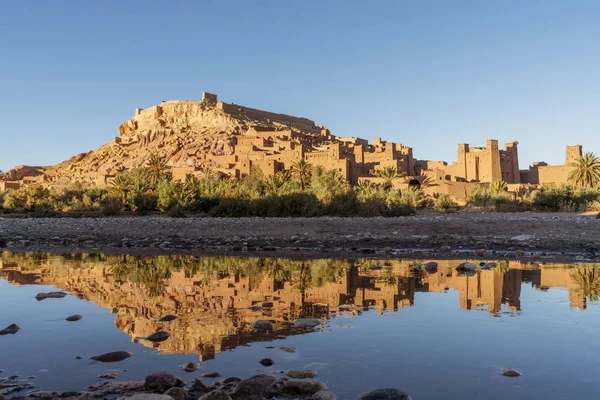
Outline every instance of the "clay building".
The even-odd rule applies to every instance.
[[[582,145],[566,146],[566,153],[565,164],[552,166],[544,162],[535,162],[530,166],[528,170],[521,170],[520,173],[522,182],[538,185],[567,183],[569,175],[574,169],[574,167],[570,166],[570,163],[575,162],[581,158],[583,154]]]

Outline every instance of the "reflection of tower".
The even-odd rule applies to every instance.
[[[521,311],[520,302],[520,297],[522,277],[522,270],[512,269],[504,273],[504,279],[502,293],[503,299],[507,302],[510,309],[514,311]]]

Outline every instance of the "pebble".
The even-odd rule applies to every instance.
[[[269,321],[265,320],[256,320],[252,325],[255,329],[259,330],[272,331],[274,328],[273,324]]]
[[[327,391],[320,391],[311,396],[311,400],[337,400],[337,398],[335,394],[331,392]]]
[[[118,400],[173,400],[172,396],[158,394],[150,393],[139,393],[141,394],[136,394],[132,396],[126,397],[122,397]]]
[[[272,359],[266,358],[261,360],[260,359],[260,363],[264,366],[271,366],[275,363]]]
[[[134,353],[122,351],[115,351],[117,352],[112,352],[103,354],[96,356],[91,357],[92,360],[94,360],[102,362],[119,362],[124,360],[130,357]]]
[[[311,379],[290,379],[284,382],[283,387],[284,392],[294,395],[312,395],[320,391],[325,391],[327,388],[325,384],[319,381]]]
[[[157,321],[160,322],[170,322],[178,318],[178,317],[174,315],[169,314],[162,317]]]
[[[225,392],[220,390],[216,390],[206,394],[197,399],[198,400],[232,400],[231,396],[230,396],[226,393]]]
[[[314,370],[290,370],[285,374],[289,377],[294,379],[298,379],[313,378],[317,376],[317,372]]]
[[[2,330],[0,330],[0,335],[15,334],[20,330],[20,328],[19,326],[15,324],[12,324]]]
[[[183,366],[184,371],[190,373],[196,371],[198,367],[198,364],[190,362],[184,365]]]
[[[520,377],[521,375],[522,374],[513,369],[509,368],[503,368],[502,371],[502,375],[506,377]]]
[[[79,320],[83,318],[81,315],[76,315],[78,314],[74,315],[73,315],[66,318],[66,321],[73,322],[79,321]]]
[[[390,388],[386,388],[382,389],[377,389],[370,392],[365,393],[361,394],[360,398],[366,400],[410,400],[411,398],[407,393],[396,389]]]
[[[263,399],[267,391],[276,380],[271,375],[260,374],[262,375],[256,375],[242,381],[237,386],[231,396],[234,400],[250,399]]]
[[[148,375],[145,379],[145,385],[146,389],[151,390],[157,390],[163,392],[173,387],[178,386],[181,382],[180,380],[170,373],[162,371],[162,372],[155,373]]]
[[[312,318],[308,318],[304,319],[299,319],[293,322],[294,326],[304,328],[312,328],[322,324],[322,321],[318,319]]]
[[[169,389],[163,393],[165,396],[169,396],[173,398],[175,400],[186,400],[187,395],[185,389],[184,389],[180,387],[174,387]]]
[[[50,292],[46,293],[40,293],[35,296],[36,300],[41,301],[45,299],[52,298],[64,298],[67,294],[64,292]]]
[[[147,337],[145,339],[152,342],[161,342],[166,340],[171,336],[170,333],[164,331],[160,331],[154,333]]]
[[[221,376],[219,372],[204,372],[203,374],[202,372],[202,377],[209,378],[216,378]]]

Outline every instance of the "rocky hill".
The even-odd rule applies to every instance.
[[[19,166],[5,173],[1,178],[9,181],[36,182],[47,184],[59,184],[78,181],[93,184],[102,184],[104,180],[120,171],[144,166],[154,152],[166,157],[168,165],[172,167],[193,166],[201,167],[212,157],[203,157],[203,154],[220,156],[232,154],[236,135],[240,135],[250,127],[263,127],[277,130],[293,128],[307,135],[316,135],[319,131],[314,122],[307,119],[265,112],[231,104],[217,103],[216,96],[204,93],[202,101],[168,101],[146,109],[137,109],[132,119],[118,127],[118,137],[97,149],[76,155],[54,166],[37,167]]]

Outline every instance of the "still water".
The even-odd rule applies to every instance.
[[[464,275],[454,269],[461,261],[438,261],[437,271],[415,272],[413,260],[299,260],[220,257],[189,257],[69,256],[3,253],[0,262],[0,329],[15,322],[21,329],[17,334],[0,336],[0,378],[12,375],[37,376],[30,381],[41,390],[78,391],[101,380],[98,376],[117,369],[117,381],[141,380],[152,372],[169,371],[189,382],[204,372],[220,372],[222,376],[247,377],[258,373],[307,368],[318,370],[318,378],[341,399],[352,399],[369,390],[390,386],[407,391],[414,399],[587,399],[600,397],[600,309],[596,301],[600,292],[600,265],[576,265],[499,262],[497,268]],[[92,356],[113,351],[132,351],[133,356],[119,363],[103,364],[88,359]],[[313,329],[292,328],[289,323],[299,318],[320,318],[323,324]],[[170,338],[159,344],[136,339],[163,330],[172,333]],[[271,320],[276,328],[271,332],[257,332],[250,324],[259,319]],[[37,293],[64,290],[69,294],[61,299],[36,300]],[[503,367],[514,368],[523,374],[516,379],[501,376]],[[198,371],[186,374],[180,365],[190,362],[200,363]],[[275,366],[263,367],[258,361],[266,357],[275,360]],[[297,352],[290,353],[266,346],[292,346]],[[167,313],[179,316],[172,322],[157,322]],[[66,322],[65,318],[76,313],[84,317],[78,322]],[[248,309],[260,305],[258,312]]]

